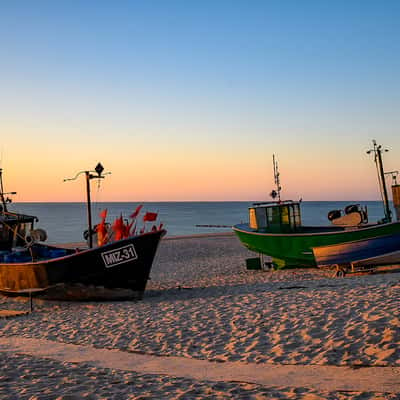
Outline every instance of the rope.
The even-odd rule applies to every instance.
[[[101,188],[101,183],[102,185],[101,179],[97,179],[97,187],[95,195],[95,199],[93,203],[94,207],[97,213],[99,211],[98,208],[99,208],[98,203],[102,202],[101,201],[101,197],[102,191],[100,190]]]
[[[16,237],[17,236],[21,238],[25,243],[27,246],[28,244],[28,243],[25,238],[25,237],[18,233],[18,225],[15,226],[15,229],[12,229],[12,227],[4,221],[1,221],[1,222],[9,231],[13,232],[14,237]],[[14,240],[14,238],[13,237],[13,242]]]

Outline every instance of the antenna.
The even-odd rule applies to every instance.
[[[385,217],[384,222],[391,222],[391,211],[389,205],[388,197],[385,179],[385,176],[382,159],[382,152],[388,152],[388,149],[382,149],[382,145],[378,145],[374,139],[373,142],[373,149],[368,150],[366,154],[374,153],[374,160],[376,164],[379,184],[381,194],[384,208]]]
[[[12,200],[8,197],[4,197],[7,195],[14,195],[18,193],[14,192],[4,192],[4,190],[2,178],[2,173],[3,169],[1,167],[0,169],[0,203],[1,201],[0,208],[0,212],[8,212],[7,205],[7,204],[12,202]]]
[[[275,156],[273,153],[273,163],[274,177],[274,181],[276,186],[276,190],[272,190],[270,194],[271,197],[275,200],[276,197],[278,197],[278,202],[282,201],[281,200],[280,195],[281,188],[282,189],[280,185],[280,174],[278,170],[278,163],[275,158]]]

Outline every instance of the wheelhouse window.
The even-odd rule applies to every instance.
[[[279,203],[281,204],[273,203],[275,204],[256,205],[258,206],[249,208],[249,224],[250,228],[262,231],[264,230],[279,231],[286,232],[296,230],[301,226],[300,208],[299,203]]]

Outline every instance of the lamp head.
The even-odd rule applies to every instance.
[[[104,171],[104,168],[100,162],[96,165],[95,170],[99,177],[100,175],[101,177],[101,173]]]

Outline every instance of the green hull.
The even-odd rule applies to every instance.
[[[235,225],[233,229],[240,240],[248,249],[272,257],[276,268],[307,267],[315,267],[316,263],[313,255],[312,248],[315,247],[343,243],[351,241],[383,236],[398,233],[400,233],[400,222],[394,222],[392,223],[380,224],[345,230],[344,229],[315,227],[303,228],[303,232],[289,233],[265,233],[254,231],[246,224]]]

